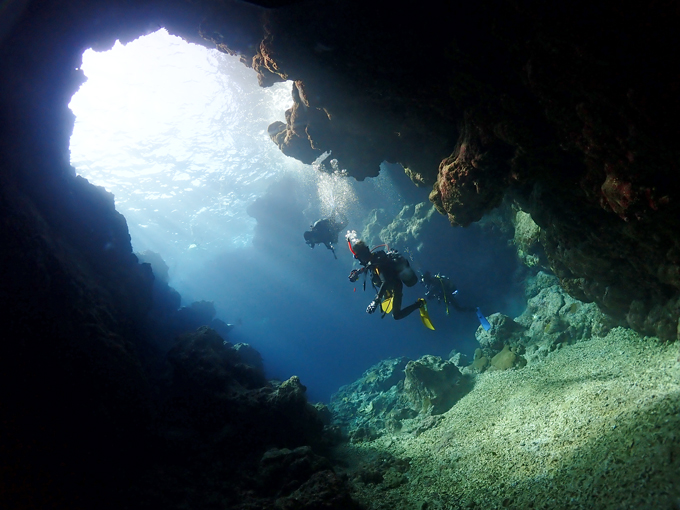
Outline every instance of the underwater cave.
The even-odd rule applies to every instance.
[[[0,505],[4,508],[315,508],[512,507],[672,508],[680,498],[677,429],[680,383],[676,343],[680,334],[680,271],[678,151],[678,8],[672,3],[610,7],[602,1],[536,5],[531,2],[430,3],[406,8],[384,2],[254,1],[87,2],[30,0],[5,2],[0,23],[0,191],[3,336],[0,438]],[[147,161],[136,167],[121,158],[120,148],[110,155],[128,189],[111,193],[80,171],[70,149],[76,120],[68,105],[86,79],[81,66],[85,50],[105,51],[162,29],[190,43],[215,50],[288,110],[250,105],[259,125],[230,132],[223,125],[206,144],[218,159],[212,163],[168,141],[143,146],[170,167],[168,191],[203,186],[196,165],[224,176],[230,161],[249,175],[207,184],[205,195],[158,208],[139,177],[161,182]],[[334,252],[305,246],[302,233],[310,223],[338,208],[367,234],[400,247],[418,273],[443,270],[455,281],[462,308],[482,307],[490,324],[487,330],[471,312],[457,312],[450,301],[428,303],[436,331],[426,330],[417,318],[392,321],[363,313],[372,291],[346,281],[354,262],[341,237]],[[93,147],[108,136],[91,130],[85,167],[106,156],[107,147]],[[254,158],[245,148],[256,135],[266,143]],[[127,121],[147,132],[154,114]],[[141,192],[147,195],[142,205],[121,202]],[[150,220],[132,214],[146,209],[160,214]],[[424,291],[406,288],[406,300]]]

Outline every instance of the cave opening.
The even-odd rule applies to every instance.
[[[385,165],[379,177],[361,183],[346,177],[328,152],[313,165],[304,164],[281,153],[268,137],[267,127],[273,120],[282,119],[291,103],[291,83],[279,83],[265,89],[258,85],[255,73],[235,57],[186,42],[162,29],[124,45],[117,41],[109,52],[84,51],[81,69],[88,78],[68,104],[77,118],[70,142],[70,160],[78,175],[114,194],[116,210],[125,216],[135,252],[158,252],[168,267],[168,283],[180,293],[183,306],[202,300],[214,302],[218,320],[239,325],[230,334],[230,341],[250,343],[262,353],[269,377],[285,379],[295,374],[314,385],[310,397],[324,400],[340,385],[317,360],[347,358],[337,377],[348,380],[347,371],[356,372],[351,354],[344,348],[340,327],[353,296],[350,288],[334,303],[318,299],[319,293],[338,298],[338,283],[352,267],[352,256],[335,258],[321,246],[310,252],[302,235],[316,219],[336,211],[346,215],[352,228],[362,229],[372,208],[379,206],[386,218],[395,216],[406,203],[426,200],[426,192],[415,193],[401,167]],[[315,318],[304,333],[297,316],[302,309]],[[317,341],[322,334],[338,347],[332,350]],[[328,326],[338,331],[323,332]]]
[[[88,79],[73,97],[69,106],[77,117],[70,143],[71,163],[77,173],[114,194],[117,210],[126,217],[135,252],[150,250],[160,253],[177,268],[192,249],[218,251],[249,244],[255,221],[244,212],[253,197],[258,196],[282,173],[301,170],[297,162],[282,155],[268,139],[266,129],[271,119],[282,118],[291,101],[290,84],[280,83],[266,89],[258,87],[254,71],[242,65],[238,58],[185,41],[162,29],[123,45],[118,40],[111,50],[103,52],[84,51],[82,68]]]

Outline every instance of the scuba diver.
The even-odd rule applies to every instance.
[[[361,274],[370,275],[371,282],[378,293],[365,311],[370,314],[374,313],[380,305],[384,316],[388,313],[392,312],[394,319],[399,320],[409,315],[416,310],[420,310],[421,319],[428,329],[434,329],[428,315],[425,299],[420,298],[414,303],[402,309],[403,285],[411,287],[417,283],[418,278],[406,259],[395,250],[385,250],[373,251],[361,240],[356,240],[353,244],[351,238],[354,233],[348,233],[347,240],[350,251],[363,267],[352,271],[349,276],[350,282],[356,282]]]
[[[437,274],[433,276],[428,270],[423,275],[421,279],[426,288],[426,296],[429,298],[436,298],[439,303],[443,302],[446,307],[446,314],[449,315],[449,305],[453,306],[453,308],[460,312],[475,312],[477,308],[471,307],[466,307],[460,306],[455,297],[458,292],[456,287],[449,278],[443,275]]]
[[[332,251],[336,260],[337,258],[333,244],[338,242],[338,233],[345,228],[348,222],[344,215],[340,213],[334,213],[330,217],[317,220],[314,224],[310,226],[311,231],[304,231],[305,242],[313,249],[316,244],[324,244],[326,248]]]
[[[440,274],[432,275],[428,270],[422,275],[421,282],[426,286],[426,296],[429,298],[436,298],[439,303],[443,302],[446,308],[446,314],[449,315],[449,304],[455,309],[460,312],[475,312],[480,323],[485,330],[489,331],[491,327],[488,321],[481,311],[479,307],[464,307],[459,304],[455,296],[458,292],[457,288],[448,277]]]

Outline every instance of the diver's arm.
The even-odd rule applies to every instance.
[[[383,276],[382,273],[378,273],[381,280],[381,284],[375,299],[379,304],[381,302],[386,292],[387,288],[386,281]]]
[[[370,314],[374,313],[378,308],[386,291],[386,283],[382,276],[382,274],[378,272],[378,274],[381,280],[381,284],[379,289],[373,301],[367,306],[366,312]],[[372,265],[369,262],[367,269]]]
[[[366,267],[363,267],[359,269],[354,269],[350,272],[349,279],[352,282],[356,282],[361,274],[362,274],[366,271]]]

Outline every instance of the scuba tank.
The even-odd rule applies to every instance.
[[[418,278],[415,272],[411,267],[407,259],[405,258],[395,250],[390,250],[387,254],[402,282],[408,287],[412,287],[418,282]]]

